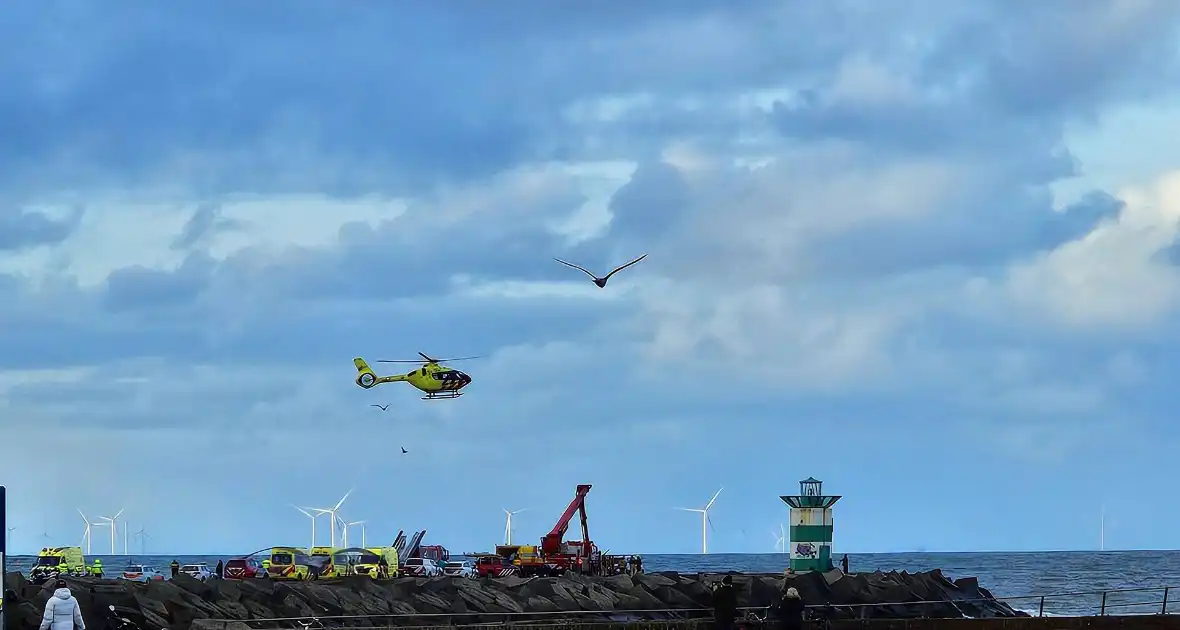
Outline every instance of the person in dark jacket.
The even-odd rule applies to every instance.
[[[849,570],[849,562],[848,555],[844,554],[841,560],[841,566],[843,574],[848,574]]]
[[[170,564],[171,576],[174,578],[178,576],[180,565],[178,561],[174,559]]]
[[[215,572],[216,578],[220,579],[223,578],[224,564],[220,558],[217,563],[215,568]]]
[[[712,598],[715,626],[716,630],[732,630],[737,613],[737,599],[736,592],[733,586],[732,576],[726,575],[719,586],[713,591]]]
[[[773,621],[775,630],[799,630],[803,628],[805,605],[795,587],[789,587],[784,592],[781,599],[772,606],[768,615],[769,620]]]

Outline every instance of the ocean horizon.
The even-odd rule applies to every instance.
[[[1102,606],[1102,593],[1107,591],[1107,614],[1154,614],[1163,611],[1164,589],[1170,589],[1168,612],[1180,613],[1180,603],[1172,605],[1173,600],[1180,599],[1180,550],[1115,551],[974,552],[848,553],[850,572],[897,571],[918,572],[940,569],[950,579],[973,577],[994,595],[1005,600],[1015,608],[1034,614],[1040,611],[1040,598],[1045,597],[1044,612],[1051,615],[1097,615]],[[736,571],[746,573],[779,573],[787,567],[789,557],[784,553],[755,554],[712,553],[703,554],[643,554],[645,572],[674,571],[684,573]],[[149,554],[138,555],[89,554],[87,559],[100,558],[109,575],[129,563],[149,564],[164,572],[173,558],[181,563],[206,563],[212,568],[217,561],[232,558],[235,554]],[[7,557],[7,570],[27,573],[36,556],[16,555]],[[841,552],[835,558],[838,565]]]

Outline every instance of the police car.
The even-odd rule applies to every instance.
[[[476,578],[475,569],[471,561],[464,561],[449,561],[444,564],[442,568],[444,575],[450,576],[470,578]]]
[[[206,564],[202,563],[196,564],[187,564],[180,567],[179,571],[203,582],[213,577],[213,573]]]
[[[411,558],[406,560],[402,566],[402,570],[404,574],[412,576],[429,577],[437,577],[443,575],[443,571],[433,560],[426,558]]]

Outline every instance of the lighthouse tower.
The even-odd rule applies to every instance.
[[[800,494],[792,496],[788,495],[779,497],[790,507],[790,530],[789,534],[790,568],[795,571],[830,571],[833,567],[831,548],[833,537],[833,529],[832,506],[842,497],[838,496],[825,496],[822,491],[822,481],[810,477],[800,482]]]

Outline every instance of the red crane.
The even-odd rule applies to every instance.
[[[556,564],[563,570],[575,567],[580,571],[587,572],[591,570],[597,549],[589,537],[585,498],[592,486],[588,484],[577,485],[576,495],[550,532],[541,539],[541,553],[547,561]],[[564,537],[575,513],[579,513],[583,540],[564,542]]]

